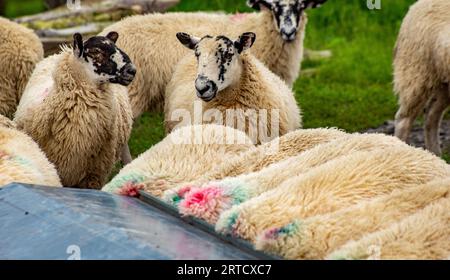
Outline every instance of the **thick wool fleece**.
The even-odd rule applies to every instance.
[[[328,214],[315,216],[302,220],[297,220],[285,226],[264,231],[257,239],[256,244],[257,249],[281,256],[287,259],[322,259],[327,255],[351,240],[357,240],[370,233],[385,229],[404,218],[421,210],[431,203],[438,201],[443,198],[450,198],[450,179],[440,179],[430,183],[403,190],[397,190],[390,194],[337,211]]]
[[[343,137],[328,143],[321,144],[296,156],[287,159],[281,162],[273,164],[265,168],[260,171],[242,175],[237,177],[226,178],[220,181],[214,181],[206,184],[200,188],[193,188],[186,194],[183,201],[179,203],[179,209],[181,214],[195,216],[203,219],[212,224],[216,223],[219,216],[222,212],[272,189],[276,188],[286,180],[299,175],[304,174],[313,168],[340,157],[350,155],[359,151],[371,151],[388,148],[395,146],[407,146],[396,138],[383,135],[369,134],[361,135],[357,134]],[[201,200],[197,199],[202,196]]]
[[[398,95],[400,108],[397,114],[396,134],[403,140],[407,140],[412,125],[415,119],[423,112],[425,107],[428,106],[426,124],[426,129],[430,135],[426,137],[427,147],[435,152],[439,149],[437,135],[442,114],[450,104],[450,90],[449,86],[450,76],[450,0],[421,0],[412,5],[402,24],[395,49],[394,70],[394,77],[395,91]]]
[[[31,78],[17,111],[15,119],[19,127],[28,133],[40,146],[47,155],[50,161],[55,164],[64,186],[86,188],[101,188],[105,183],[114,165],[119,159],[122,147],[127,143],[131,131],[132,119],[131,110],[128,100],[126,88],[118,85],[105,84],[97,85],[90,80],[80,62],[73,54],[71,50],[63,50],[61,54],[50,57],[38,64],[35,72]]]
[[[0,17],[0,59],[1,63],[0,68],[0,114],[10,118],[12,118],[29,78],[31,75],[36,64],[43,59],[44,52],[43,47],[39,39],[32,30],[26,28],[16,23]]]
[[[295,219],[304,219],[312,216],[329,213],[384,194],[388,194],[397,189],[405,189],[420,184],[426,183],[437,178],[445,178],[450,176],[450,167],[441,159],[423,150],[410,147],[395,146],[395,147],[366,152],[359,152],[330,161],[311,170],[305,174],[291,178],[276,188],[226,211],[221,215],[216,225],[216,230],[220,232],[231,233],[246,239],[254,241],[257,235],[266,229],[285,225]]]
[[[163,192],[183,182],[195,180],[211,170],[215,165],[226,163],[230,157],[241,153],[253,147],[249,138],[243,133],[228,127],[215,125],[198,125],[180,128],[169,135],[162,141],[141,155],[131,163],[124,167],[114,179],[103,188],[103,191],[130,195],[130,191],[136,195],[136,189],[143,189],[155,196],[161,196]]]
[[[294,94],[281,79],[270,71],[260,62],[250,54],[244,52],[239,58],[242,69],[241,75],[238,83],[219,92],[216,98],[209,102],[205,102],[198,98],[194,86],[197,75],[197,61],[193,52],[179,63],[166,90],[165,109],[165,123],[166,131],[171,132],[176,126],[193,124],[195,116],[195,109],[194,102],[201,104],[202,115],[209,110],[214,109],[220,111],[222,118],[219,123],[238,128],[239,124],[246,124],[242,129],[249,135],[256,132],[255,143],[267,142],[277,137],[297,129],[301,126],[300,110],[295,99]],[[188,120],[180,120],[175,113],[180,110],[190,113]],[[234,121],[226,120],[227,110],[231,110],[235,113]],[[204,118],[202,123],[218,123],[216,118]],[[255,118],[261,115],[261,110],[267,110],[267,118]],[[254,110],[256,114],[253,120],[249,119],[249,110]],[[276,110],[275,118],[278,124],[272,124],[272,110]],[[277,130],[277,135],[271,130]]]
[[[284,160],[288,158],[299,154],[320,144],[330,142],[334,140],[347,135],[345,132],[335,129],[330,129],[321,128],[317,129],[310,129],[298,130],[291,132],[268,143],[263,144],[248,150],[244,153],[232,157],[222,164],[217,166],[200,178],[190,183],[187,181],[179,186],[168,191],[164,195],[164,199],[169,203],[177,204],[191,188],[199,187],[210,181],[220,180],[226,177],[235,177],[240,175],[259,171],[264,168],[270,165]]]
[[[222,14],[196,13],[180,13],[152,14],[129,17],[106,28],[101,34],[105,35],[111,31],[115,31],[122,35],[118,39],[117,45],[128,54],[137,67],[137,74],[130,88],[129,95],[134,117],[138,117],[144,112],[153,108],[162,108],[166,86],[170,80],[178,62],[190,52],[177,41],[175,34],[182,31],[198,36],[213,35],[223,35],[237,39],[240,34],[251,31],[257,34],[257,39],[252,49],[252,53],[265,65],[272,71],[283,79],[291,87],[299,75],[301,61],[303,57],[303,44],[307,19],[305,14],[303,15],[296,40],[292,42],[285,42],[276,28],[271,11],[262,11],[258,13],[243,14],[238,16]]]
[[[16,124],[8,118],[0,114],[0,127],[5,128],[16,129]]]
[[[56,171],[55,167],[51,164],[35,142],[27,135],[15,129],[15,124],[5,117],[0,115],[0,188],[10,183],[16,182],[20,183],[59,187],[61,183]]]
[[[410,259],[431,260],[446,259],[450,253],[450,197],[448,196],[431,204],[424,209],[413,214],[383,230],[367,235],[358,241],[351,241],[327,257],[327,259],[375,259],[388,260],[397,259],[401,260]]]

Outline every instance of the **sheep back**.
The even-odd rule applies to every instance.
[[[44,52],[42,44],[33,31],[20,25],[0,17],[0,60],[2,64],[0,68],[0,113],[8,118],[12,118],[23,92],[36,64],[43,59]]]
[[[62,186],[55,168],[48,160],[35,142],[28,136],[14,128],[15,124],[5,117],[0,115],[0,186],[4,186],[10,183],[16,182],[28,184],[32,184],[48,186]]]
[[[215,125],[197,125],[180,128],[169,135],[162,141],[141,155],[131,163],[124,167],[116,177],[102,189],[104,191],[118,193],[123,188],[131,187],[141,185],[147,191],[157,196],[161,196],[164,191],[173,187],[180,183],[193,180],[201,176],[209,171],[216,166],[226,162],[230,157],[241,153],[249,149],[253,146],[247,136],[241,132],[228,127]],[[228,139],[226,137],[235,137]]]

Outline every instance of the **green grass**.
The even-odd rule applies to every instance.
[[[162,114],[154,113],[146,113],[134,123],[134,126],[129,144],[131,153],[135,157],[144,152],[150,147],[160,141],[164,138],[165,134],[163,123],[164,119]]]
[[[45,8],[44,3],[42,0],[22,0],[18,1],[8,0],[6,2],[5,12],[5,16],[10,18],[22,16],[32,14],[38,13],[44,11]]]
[[[371,11],[367,9],[365,0],[351,0],[341,1],[331,0],[319,9],[308,11],[309,21],[306,37],[306,47],[319,50],[331,49],[334,55],[331,59],[318,62],[303,61],[303,69],[314,68],[318,70],[312,77],[300,77],[294,87],[296,95],[303,112],[304,127],[309,128],[329,126],[340,127],[350,132],[359,131],[378,126],[388,119],[393,119],[396,109],[396,99],[392,91],[392,52],[401,22],[409,7],[415,0],[382,1],[382,9]],[[147,113],[135,123],[130,143],[131,153],[135,156],[144,151],[164,137],[163,120],[161,114]],[[246,0],[181,0],[180,4],[171,10],[176,11],[222,10],[228,12],[242,12],[251,11],[245,4]],[[25,1],[10,1],[7,10],[9,16],[39,11],[43,8],[41,0],[27,0]]]
[[[383,6],[381,10],[369,11],[365,5],[366,1],[354,0],[347,0],[344,6],[336,1],[330,1],[321,8],[310,12],[306,38],[306,46],[315,49],[329,49],[333,51],[333,58],[314,66],[319,70],[314,77],[302,77],[296,82],[295,89],[296,95],[304,113],[304,124],[306,128],[329,126],[336,126],[351,132],[364,130],[382,124],[385,120],[393,118],[396,110],[396,99],[392,91],[392,54],[398,30],[402,20],[409,6],[415,0],[401,0],[391,1]],[[310,67],[309,62],[304,62],[304,69]]]

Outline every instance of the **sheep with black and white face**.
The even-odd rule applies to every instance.
[[[18,126],[30,135],[39,144],[50,160],[55,164],[64,186],[98,189],[104,185],[113,166],[118,160],[128,141],[132,125],[132,115],[125,86],[131,83],[136,73],[136,69],[127,55],[115,45],[119,34],[111,31],[106,37],[93,37],[83,42],[81,34],[74,34],[73,49],[63,48],[61,53],[47,58],[38,64],[28,84],[15,117]]]

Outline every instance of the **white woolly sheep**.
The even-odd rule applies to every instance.
[[[426,107],[425,130],[425,141],[427,149],[438,155],[442,154],[439,139],[439,129],[443,114],[450,104],[450,39],[450,0],[421,0],[414,4],[410,9],[402,24],[395,51],[394,68],[394,77],[395,91],[398,95],[400,107],[396,115],[395,134],[404,141],[408,140],[411,128],[415,120]]]
[[[259,171],[235,177],[229,177],[219,181],[213,181],[206,184],[199,188],[192,188],[189,192],[185,193],[184,198],[179,204],[180,213],[184,215],[191,215],[203,219],[212,224],[216,223],[219,216],[222,212],[270,190],[276,188],[286,180],[299,175],[304,174],[313,168],[321,165],[331,160],[360,151],[370,151],[397,146],[405,146],[407,145],[394,137],[382,135],[370,134],[360,135],[359,134],[342,137],[330,142],[321,144],[298,155],[289,158],[285,160],[271,165]]]
[[[424,209],[419,211],[414,214],[409,216],[385,229],[369,234],[357,241],[351,241],[325,258],[329,259],[357,259],[390,260],[394,259],[401,260],[411,259],[418,260],[432,260],[445,259],[449,256],[450,250],[450,197],[448,196],[430,204]]]
[[[101,34],[105,35],[111,31],[116,31],[122,34],[118,42],[118,46],[128,53],[137,66],[138,72],[135,80],[130,87],[130,100],[135,119],[147,110],[155,108],[162,108],[166,86],[169,82],[176,65],[188,52],[176,43],[175,34],[183,30],[200,36],[224,34],[230,37],[235,38],[245,32],[251,31],[257,34],[258,40],[253,51],[254,55],[272,71],[286,81],[288,86],[292,86],[298,76],[303,55],[303,43],[307,18],[304,12],[307,8],[315,8],[327,0],[251,0],[247,3],[252,7],[262,11],[257,13],[231,15],[221,14],[195,13],[175,13],[140,15],[127,18],[106,28]]]
[[[404,190],[397,190],[390,194],[340,210],[328,214],[315,216],[302,220],[298,220],[283,227],[271,229],[264,232],[257,238],[256,248],[288,259],[322,259],[327,255],[351,240],[357,240],[368,234],[387,228],[393,224],[423,209],[429,204],[450,196],[450,179],[440,179],[427,184],[421,185]]]
[[[44,52],[43,47],[39,39],[32,30],[26,28],[16,23],[0,17],[0,59],[1,63],[0,70],[0,113],[8,118],[12,118],[29,78],[31,75],[36,64],[43,59]]]
[[[182,44],[195,51],[195,55],[189,55],[178,64],[171,81],[167,87],[165,109],[165,125],[168,132],[179,127],[196,123],[215,123],[230,126],[246,132],[255,143],[267,142],[279,136],[299,128],[301,121],[300,112],[293,93],[280,78],[271,72],[260,62],[245,50],[251,48],[256,38],[255,33],[243,33],[235,42],[224,36],[196,38],[185,33],[178,33],[177,36]],[[196,120],[200,113],[202,119]]]
[[[336,129],[330,129],[321,128],[317,129],[311,129],[297,130],[289,133],[270,142],[255,147],[243,153],[230,158],[222,164],[216,166],[209,172],[191,182],[186,181],[170,190],[164,194],[164,201],[176,205],[184,198],[184,194],[188,193],[191,188],[195,188],[204,184],[210,181],[219,180],[228,177],[235,177],[242,174],[253,173],[261,170],[266,167],[275,163],[280,162],[290,157],[295,156],[303,152],[323,143],[327,143],[348,135],[344,132]]]
[[[223,212],[216,224],[216,230],[223,233],[233,233],[245,239],[254,241],[257,235],[268,228],[279,227],[283,226],[295,219],[303,219],[313,216],[333,212],[373,198],[380,195],[388,194],[397,189],[404,189],[429,182],[438,178],[445,178],[450,176],[450,167],[441,159],[423,150],[404,145],[367,152],[356,152],[347,156],[343,156],[314,168],[308,172],[284,181],[280,186],[261,195]]]
[[[124,167],[116,177],[101,190],[131,196],[137,196],[140,188],[155,196],[161,196],[164,191],[183,182],[194,180],[211,170],[217,164],[222,164],[227,162],[230,157],[235,156],[253,147],[250,140],[244,133],[226,126],[212,125],[197,125],[180,128],[169,135],[162,141],[141,155],[131,163]]]
[[[58,187],[62,186],[54,166],[47,159],[36,143],[27,135],[17,130],[14,123],[4,116],[0,115],[0,188],[12,182]]]
[[[66,48],[59,54],[49,57],[38,64],[27,86],[15,117],[18,127],[28,133],[40,146],[47,155],[50,161],[55,164],[64,186],[86,188],[99,188],[105,184],[108,176],[122,149],[128,140],[132,124],[132,115],[125,86],[132,81],[136,71],[128,56],[114,45],[118,37],[118,33],[112,32],[105,37],[93,37],[83,42],[81,34],[75,34],[73,50]],[[119,84],[124,86],[113,85]]]

